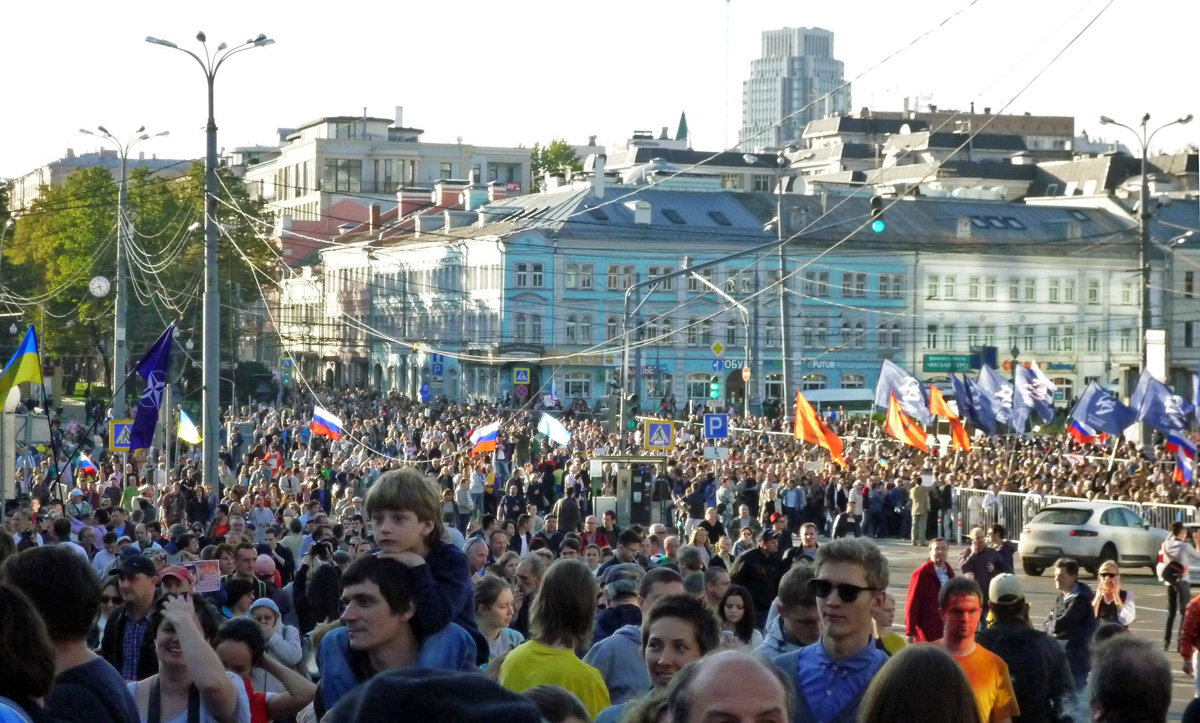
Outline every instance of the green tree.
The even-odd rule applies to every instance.
[[[536,142],[532,148],[531,157],[531,175],[539,185],[546,172],[555,173],[573,171],[577,172],[582,170],[582,161],[572,146],[562,139],[554,139],[543,147]]]

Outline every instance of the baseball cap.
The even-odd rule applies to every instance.
[[[603,585],[609,585],[623,580],[640,581],[645,574],[645,570],[639,565],[635,563],[624,563],[615,565],[607,569],[603,581]]]
[[[769,520],[772,524],[779,520],[784,519],[783,515],[780,513],[774,513],[770,515]]]
[[[775,530],[768,528],[762,531],[759,537],[760,541],[765,542],[773,539],[777,539],[779,535]]]
[[[163,581],[168,577],[174,577],[190,585],[194,582],[191,572],[186,568],[176,565],[165,567],[160,576]]]
[[[73,498],[74,497],[83,497],[83,491],[77,488],[72,490],[69,496]]]
[[[137,554],[123,558],[118,568],[118,575],[121,577],[129,577],[139,574],[143,574],[149,577],[153,577],[158,575],[158,570],[154,562],[150,558]]]
[[[374,676],[345,695],[323,719],[329,723],[373,723],[382,720],[454,721],[458,723],[493,723],[499,719],[508,723],[539,723],[542,717],[535,705],[524,697],[506,689],[482,675],[400,667]]]
[[[990,583],[988,597],[992,602],[1003,603],[1012,603],[1024,598],[1023,586],[1017,576],[1007,573],[1003,573],[993,578]]]

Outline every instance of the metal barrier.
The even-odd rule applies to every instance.
[[[1153,526],[1169,530],[1172,523],[1177,522],[1194,523],[1200,521],[1200,513],[1195,506],[1184,505],[1148,503],[1141,505],[1140,516]]]

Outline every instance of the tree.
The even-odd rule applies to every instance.
[[[546,172],[555,173],[577,172],[582,170],[582,161],[572,146],[562,139],[554,139],[544,147],[535,142],[531,154],[531,175],[536,183],[540,183]]]

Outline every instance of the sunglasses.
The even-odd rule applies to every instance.
[[[1114,578],[1119,576],[1119,573],[1108,572],[1100,573],[1100,577],[1105,578]]]
[[[123,602],[123,599],[119,596],[108,596],[102,595],[101,598],[102,603],[106,603],[119,604]]]
[[[813,579],[808,582],[809,588],[817,598],[826,599],[836,590],[838,595],[841,600],[848,603],[856,601],[863,591],[877,591],[881,588],[866,586],[859,586],[847,583],[835,584],[828,580],[820,579]]]

